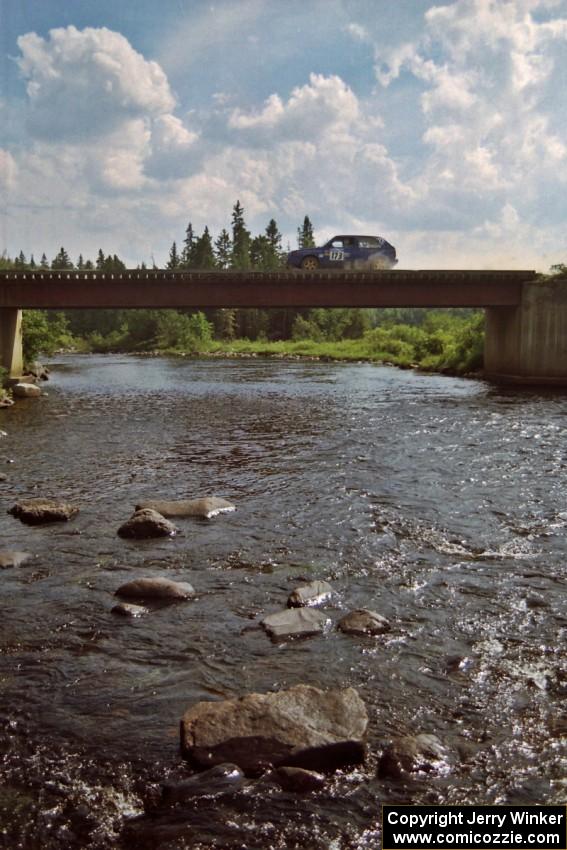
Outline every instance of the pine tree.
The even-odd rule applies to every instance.
[[[81,271],[84,270],[85,266],[83,256],[84,255],[80,254],[77,261],[76,266],[77,270]]]
[[[26,265],[26,258],[22,250],[21,250],[18,256],[14,262],[14,268],[21,270],[25,269]]]
[[[89,259],[90,260],[85,261],[84,269],[87,270],[93,270],[94,268],[93,262]]]
[[[40,261],[40,269],[49,269],[49,263],[48,261],[45,253],[42,253],[42,255]]]
[[[166,266],[169,270],[174,270],[178,268],[180,264],[180,258],[178,254],[177,249],[176,242],[174,241],[170,249],[169,255],[169,259]]]
[[[231,340],[235,337],[237,321],[236,320],[236,310],[229,308],[221,308],[214,311],[213,320],[215,332],[215,336],[220,339]]]
[[[217,267],[223,270],[229,269],[232,255],[232,248],[230,236],[227,230],[223,228],[216,241],[215,242],[215,255]]]
[[[303,226],[297,229],[298,246],[301,248],[315,247],[315,243],[313,231],[313,226],[308,216],[306,215],[303,222]]]
[[[105,256],[102,250],[103,249],[99,249],[97,256],[96,263],[96,270],[101,272],[104,268],[105,260]]]
[[[232,212],[232,245],[231,268],[238,270],[246,270],[250,268],[250,234],[245,225],[244,218],[244,211],[238,199]]]
[[[181,265],[185,268],[190,268],[192,264],[194,244],[195,241],[193,227],[191,222],[189,222],[186,229],[183,250],[181,256]]]
[[[51,263],[51,268],[57,270],[65,270],[73,268],[73,264],[69,257],[69,256],[65,249],[61,247],[58,253]]]
[[[272,218],[267,226],[265,230],[266,235],[275,254],[279,256],[282,252],[281,244],[282,236],[278,228],[276,221]]]
[[[33,270],[37,268],[33,253],[32,253],[30,258],[29,267],[30,270]]]
[[[193,261],[192,266],[197,269],[213,269],[215,266],[215,257],[213,251],[212,240],[207,226],[205,226],[204,232],[200,238],[196,240],[193,250]]]

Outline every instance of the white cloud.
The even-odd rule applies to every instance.
[[[277,94],[272,94],[266,101],[262,110],[256,113],[246,114],[237,109],[232,112],[228,123],[231,128],[241,130],[268,129],[277,131],[280,138],[294,139],[318,138],[331,130],[355,129],[362,119],[358,100],[353,92],[340,77],[335,75],[327,76],[311,73],[308,84],[294,89],[285,104]]]
[[[123,120],[140,116],[157,116],[168,113],[173,109],[175,102],[164,72],[156,62],[148,61],[135,51],[124,36],[104,28],[87,28],[81,31],[70,27],[51,30],[46,40],[34,33],[29,33],[17,39],[22,56],[18,61],[19,69],[26,80],[29,99],[29,128],[33,135],[45,138],[81,138],[103,134]]]

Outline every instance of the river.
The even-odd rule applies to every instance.
[[[567,395],[500,389],[480,381],[423,375],[374,365],[261,360],[208,360],[68,355],[55,358],[45,396],[0,412],[0,447],[2,548],[30,551],[35,557],[22,566],[1,571],[0,663],[2,743],[0,814],[5,845],[11,848],[294,848],[346,850],[379,848],[381,803],[561,803],[567,794],[567,652]],[[304,682],[326,688],[353,686],[365,701],[370,719],[367,764],[331,777],[324,791],[300,796],[259,781],[231,794],[203,799],[153,827],[150,820],[135,840],[119,834],[164,779],[189,773],[179,756],[179,719],[192,702],[283,688]],[[391,620],[392,631],[378,637],[356,638],[331,629],[323,636],[277,645],[257,625],[262,617],[285,606],[288,593],[305,578],[328,579],[339,594],[327,613],[334,622],[351,608],[370,607]],[[184,520],[175,539],[123,541],[116,533],[140,499],[214,495],[231,500],[238,510],[211,520]],[[392,737],[420,732],[435,733],[453,756],[445,769],[401,783],[376,777],[377,759]],[[156,608],[136,621],[110,614],[117,586],[143,573],[190,581],[198,593],[195,601]],[[6,513],[18,497],[61,496],[82,508],[70,523],[30,528]]]

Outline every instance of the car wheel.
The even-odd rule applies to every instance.
[[[316,271],[319,267],[319,262],[317,258],[313,256],[308,256],[303,259],[300,266],[302,270],[309,271]]]

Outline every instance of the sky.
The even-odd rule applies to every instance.
[[[62,245],[73,259],[115,253],[132,268],[142,262],[165,265],[173,240],[180,247],[189,221],[198,235],[208,226],[213,238],[230,225],[233,205],[240,200],[248,228],[256,236],[274,217],[289,248],[297,247],[297,229],[308,214],[319,245],[337,233],[380,234],[397,247],[400,268],[547,269],[567,258],[567,0],[216,0],[0,0],[0,253],[54,257]]]

